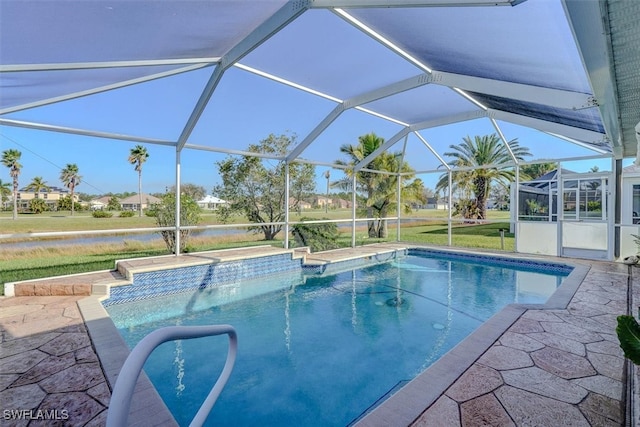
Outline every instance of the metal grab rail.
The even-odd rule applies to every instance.
[[[205,326],[174,326],[157,329],[146,336],[136,345],[127,358],[116,381],[111,398],[107,416],[106,427],[121,427],[126,425],[130,407],[132,395],[138,378],[144,364],[153,350],[164,342],[182,339],[188,339],[227,334],[229,338],[229,349],[224,367],[216,382],[191,422],[189,426],[199,426],[203,424],[229,378],[235,362],[237,351],[237,335],[235,329],[229,325],[209,325]]]

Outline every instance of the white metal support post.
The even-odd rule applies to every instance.
[[[402,187],[401,183],[402,177],[401,172],[403,167],[404,159],[406,153],[406,149],[408,141],[408,133],[405,137],[401,158],[398,166],[397,181],[397,208],[396,210],[397,224],[396,241],[399,242],[401,238],[401,191]]]
[[[452,171],[450,168],[448,171],[448,246],[452,246],[452,193],[453,195],[452,188]]]
[[[289,218],[289,205],[290,183],[290,172],[289,168],[290,162],[284,159],[285,163],[285,195],[284,199],[285,207],[284,205],[285,213],[285,218],[284,241],[284,248],[289,250],[289,233],[290,229]]]
[[[181,149],[178,147],[176,150],[176,164],[175,191],[175,237],[174,235],[175,243],[175,256],[180,256],[181,239],[180,234],[181,220],[181,189]]]
[[[354,247],[356,246],[356,175],[354,170],[352,178],[352,239],[351,246]]]

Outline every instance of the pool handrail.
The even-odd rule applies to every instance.
[[[112,394],[108,410],[106,423],[106,427],[118,427],[125,426],[128,418],[132,396],[136,383],[144,364],[151,353],[161,344],[168,341],[198,338],[225,334],[229,335],[229,349],[224,367],[216,382],[191,422],[189,426],[199,426],[203,424],[229,378],[235,362],[237,351],[237,335],[235,329],[230,325],[207,325],[203,326],[171,326],[158,329],[145,336],[134,348],[125,361],[116,381]]]

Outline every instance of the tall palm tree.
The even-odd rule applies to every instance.
[[[2,162],[4,166],[8,167],[10,171],[10,175],[13,180],[13,219],[16,220],[17,218],[17,205],[18,183],[18,179],[22,166],[20,163],[21,153],[19,150],[13,149],[8,149],[3,152],[2,157]]]
[[[38,176],[33,178],[30,184],[25,187],[25,189],[29,191],[33,191],[35,194],[35,198],[39,198],[39,193],[43,190],[48,191],[51,189],[50,188],[41,176]]]
[[[368,221],[368,237],[387,237],[386,217],[390,209],[394,208],[397,194],[397,175],[370,172],[366,171],[357,171],[356,191],[366,196],[366,218],[378,218]],[[348,157],[349,161],[337,160],[335,163],[346,166],[353,166],[377,150],[384,143],[384,139],[373,133],[359,136],[357,145],[343,144],[339,150]],[[375,158],[365,167],[366,169],[393,172],[412,172],[411,168],[403,161],[400,153],[392,153],[384,152]],[[421,180],[415,180],[408,184],[406,183],[414,177],[411,175],[402,175],[401,195],[405,203],[405,208],[409,209],[409,203],[422,198],[424,187]],[[353,170],[347,169],[345,178],[336,181],[331,185],[346,190],[351,190]]]
[[[4,209],[6,201],[7,201],[12,192],[11,187],[11,183],[9,182],[3,182],[0,178],[0,206],[3,210]]]
[[[141,145],[137,145],[130,150],[130,154],[128,158],[129,163],[135,165],[135,169],[138,173],[138,183],[139,205],[139,216],[142,217],[142,186],[141,182],[142,166],[149,156],[147,149]]]
[[[473,140],[468,136],[463,138],[463,142],[457,145],[449,145],[453,152],[444,152],[445,156],[454,158],[449,164],[453,167],[477,167],[475,169],[454,174],[454,187],[469,186],[475,195],[478,214],[478,219],[486,219],[486,203],[492,183],[496,182],[502,185],[506,185],[515,179],[515,172],[511,169],[507,169],[513,160],[506,146],[496,134],[481,136],[475,136]],[[515,139],[507,143],[516,159],[523,161],[523,157],[531,155],[527,148],[519,146],[519,142]],[[448,186],[448,174],[442,174],[435,188],[442,189]],[[482,167],[492,165],[493,167]]]
[[[74,193],[75,189],[81,182],[82,177],[78,174],[79,170],[77,164],[67,164],[65,168],[61,170],[60,179],[66,187],[70,189],[71,207],[71,216],[75,215],[74,214],[74,205],[75,207]]]

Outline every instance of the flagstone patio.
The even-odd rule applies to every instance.
[[[616,426],[624,424],[625,362],[615,334],[616,316],[627,312],[627,266],[613,263],[577,261],[587,272],[584,279],[563,297],[570,303],[561,307],[558,299],[543,309],[538,306],[510,306],[494,317],[455,349],[361,421],[359,425],[414,426],[538,425],[543,426]],[[23,296],[0,298],[0,401],[3,426],[52,425],[51,417],[56,417],[59,425],[104,426],[112,386],[125,353],[116,363],[106,353],[121,353],[111,335],[115,327],[103,334],[88,333],[86,313],[84,318],[78,307],[99,299],[95,296],[68,295],[64,296]],[[130,420],[132,425],[145,425],[145,412],[171,418],[154,407],[157,403],[136,402],[138,415]],[[322,255],[314,254],[313,262],[322,262]],[[326,258],[336,259],[337,253],[331,253]],[[344,251],[344,256],[353,256],[352,251]],[[173,420],[165,419],[166,424],[174,424]]]

